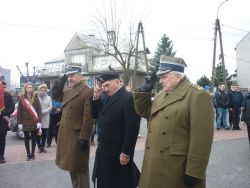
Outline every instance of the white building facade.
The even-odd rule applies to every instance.
[[[236,46],[236,55],[237,73],[237,81],[240,88],[244,90],[248,87],[250,86],[250,33],[249,33],[239,41]]]
[[[45,63],[44,67],[39,74],[39,78],[44,82],[50,87],[53,84],[54,80],[64,73],[65,68],[69,65],[74,64],[81,65],[82,69],[82,73],[84,76],[86,82],[90,87],[94,87],[96,77],[106,72],[110,71],[110,67],[117,72],[121,74],[123,73],[123,69],[120,63],[113,57],[108,55],[104,55],[101,49],[101,42],[92,35],[86,35],[79,33],[75,33],[71,40],[67,46],[64,51],[64,56],[56,58]],[[137,86],[142,84],[144,80],[144,76],[146,75],[146,69],[145,62],[141,61],[142,58],[139,55],[138,59],[139,62],[137,70],[136,83]],[[131,56],[130,63],[130,72],[133,72],[135,62],[135,58]],[[123,53],[123,59],[127,59],[127,54]],[[131,77],[130,82],[131,84],[132,79]]]

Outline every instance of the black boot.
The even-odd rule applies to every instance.
[[[4,156],[0,156],[0,162],[1,164],[5,163],[5,157]]]

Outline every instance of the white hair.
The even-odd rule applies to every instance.
[[[186,76],[185,73],[183,73],[176,71],[171,71],[170,74],[175,75],[176,77],[176,75],[180,76],[181,80],[182,79]]]

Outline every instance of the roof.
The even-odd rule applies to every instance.
[[[237,46],[242,42],[248,38],[249,36],[250,38],[250,32],[249,32],[235,45]]]
[[[96,39],[93,35],[87,35],[77,32],[73,37],[65,49],[64,52],[73,51],[71,50],[87,49],[91,48],[94,49],[99,49],[100,47],[100,40]]]
[[[60,62],[64,62],[65,60],[65,56],[63,55],[61,55],[57,57],[50,60],[44,63],[46,64]]]

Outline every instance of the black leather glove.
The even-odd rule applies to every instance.
[[[80,139],[80,149],[81,151],[85,151],[89,146],[89,141],[88,140]]]
[[[140,91],[145,92],[151,92],[157,79],[157,78],[155,71],[152,75],[148,76],[145,77],[144,83],[142,87],[141,89],[140,87]]]
[[[187,186],[192,187],[196,185],[200,182],[200,179],[190,176],[185,174],[184,177],[184,181]]]
[[[61,76],[57,79],[56,80],[53,86],[52,85],[51,94],[52,99],[58,101],[62,101],[63,96],[63,92],[64,86],[67,80],[67,76],[65,74]]]

